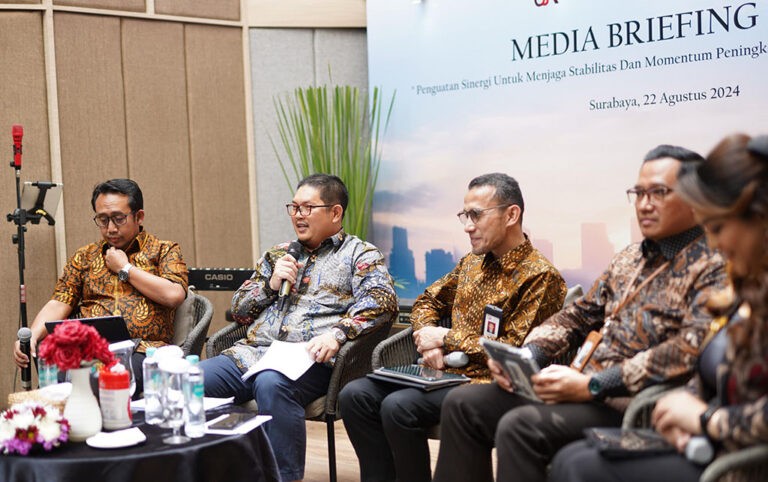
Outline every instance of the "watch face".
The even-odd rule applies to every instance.
[[[600,391],[600,383],[595,379],[593,378],[589,381],[588,388],[590,392],[593,396],[598,394]]]
[[[124,282],[128,280],[128,271],[127,271],[122,270],[118,272],[118,277],[119,281]]]

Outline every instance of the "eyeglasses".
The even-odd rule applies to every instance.
[[[476,224],[484,212],[495,209],[504,208],[511,206],[511,204],[505,204],[481,209],[476,208],[459,212],[457,216],[460,222],[465,226],[470,219],[473,224]]]
[[[110,221],[116,226],[120,226],[124,225],[127,221],[128,216],[136,212],[132,211],[130,213],[126,214],[121,213],[110,216],[104,215],[96,215],[93,219],[96,225],[101,228],[105,228],[108,227]]]
[[[326,205],[312,205],[308,204],[300,205],[290,203],[286,205],[287,211],[290,216],[295,216],[298,212],[303,216],[309,216],[311,213],[313,208],[328,207],[332,207],[336,204]]]
[[[626,191],[629,202],[634,204],[641,201],[647,195],[651,204],[656,205],[662,203],[667,195],[674,191],[670,188],[665,186],[659,186],[648,189],[638,188],[633,188]]]

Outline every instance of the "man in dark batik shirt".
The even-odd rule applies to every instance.
[[[535,392],[545,403],[534,402],[516,393],[498,365],[489,362],[496,384],[456,388],[445,400],[441,422],[441,442],[435,481],[493,481],[491,451],[496,445],[498,458],[497,481],[519,480],[529,482],[545,480],[547,466],[559,448],[583,437],[582,429],[593,426],[619,426],[630,396],[652,384],[685,379],[692,373],[700,344],[706,334],[710,317],[704,306],[709,294],[722,289],[726,280],[722,257],[708,248],[702,229],[696,225],[692,212],[674,192],[677,172],[683,162],[701,162],[701,156],[680,147],[660,146],[647,154],[639,174],[637,184],[627,192],[636,209],[640,229],[645,238],[642,243],[631,245],[615,256],[610,265],[585,296],[532,330],[524,342],[542,367],[556,357],[582,345],[589,335],[597,349],[583,362],[583,372],[567,366],[551,365],[532,378]]]

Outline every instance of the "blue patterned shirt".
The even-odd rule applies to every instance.
[[[287,253],[288,243],[280,244],[267,251],[257,264],[254,274],[235,293],[232,303],[232,314],[238,322],[251,324],[246,337],[222,353],[230,357],[243,372],[263,356],[272,341],[303,342],[338,327],[351,339],[378,328],[396,316],[398,308],[397,297],[382,253],[373,245],[342,231],[324,241],[313,251],[302,248],[298,261],[303,265],[299,268],[296,285],[288,300],[284,315],[277,308],[278,293],[270,288],[269,283],[276,261]]]

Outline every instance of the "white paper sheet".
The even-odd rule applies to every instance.
[[[310,356],[306,348],[308,343],[294,343],[274,341],[270,346],[264,356],[241,377],[244,381],[258,372],[269,369],[277,371],[283,374],[292,380],[296,380],[308,370],[315,362]]]

